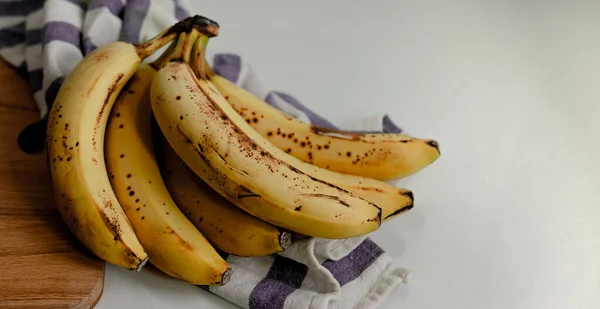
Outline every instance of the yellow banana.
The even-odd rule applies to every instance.
[[[77,238],[97,256],[112,264],[132,270],[140,270],[147,260],[147,254],[137,239],[112,189],[106,172],[103,149],[105,128],[108,114],[119,92],[135,71],[143,56],[149,53],[131,44],[123,42],[115,42],[100,47],[85,57],[68,76],[59,91],[49,115],[47,131],[46,155],[56,203],[63,218]],[[159,37],[160,43],[151,46],[159,46],[174,38],[171,34]]]
[[[111,112],[106,134],[106,160],[112,186],[139,240],[148,253],[150,262],[165,273],[189,283],[201,285],[223,285],[229,280],[231,269],[202,234],[196,228],[180,211],[171,197],[163,181],[154,153],[151,128],[152,114],[149,97],[150,86],[157,70],[147,64],[141,64],[138,69],[117,99]]]
[[[260,134],[262,129],[269,124],[278,123],[278,129],[272,132],[284,132],[272,134],[261,134],[263,138],[273,142],[272,138],[279,137],[281,141],[289,141],[294,142],[297,138],[301,138],[303,142],[297,143],[301,149],[309,148],[319,150],[328,151],[329,146],[319,148],[319,145],[313,145],[308,134],[312,134],[310,130],[304,130],[311,127],[307,124],[293,119],[259,100],[251,94],[213,73],[208,68],[207,70],[210,81],[226,99],[229,94],[229,101],[233,108],[240,112],[242,117],[245,114],[253,116],[250,121],[245,121]],[[382,221],[387,221],[411,209],[414,203],[413,193],[408,190],[391,185],[375,179],[337,172],[327,166],[320,166],[325,169],[320,171],[320,175],[325,175],[335,185],[354,193],[358,196],[379,206],[382,210]],[[355,134],[366,138],[394,138],[405,139],[410,137],[395,134],[373,134],[369,135],[361,134]],[[413,146],[419,149],[437,149],[437,144],[431,140],[435,147],[424,146],[414,146],[421,143],[413,140],[414,145],[405,147],[403,142],[397,143],[401,149],[412,149]],[[323,141],[324,145],[339,146],[343,144],[342,140],[329,137],[322,136],[327,142]],[[358,140],[351,143],[356,148],[361,146],[356,145],[365,145],[365,142]],[[370,167],[362,167],[363,174],[369,173]],[[293,148],[289,147],[285,150],[293,156]],[[274,145],[281,149],[283,148],[275,142]],[[439,155],[437,150],[430,153],[434,156],[433,152]],[[423,158],[423,156],[414,156],[414,158]],[[208,64],[204,61],[207,69]],[[204,45],[197,48],[204,48]],[[347,155],[345,151],[344,159]]]
[[[251,93],[207,69],[209,79],[237,112],[243,117],[247,123],[265,138],[289,154],[305,162],[334,171],[386,181],[402,178],[415,173],[434,162],[440,155],[438,143],[433,140],[416,138],[403,134],[374,134],[352,133],[328,129],[309,124],[287,115],[266,103]]]
[[[123,42],[115,42],[99,47],[79,62],[67,77],[60,89],[49,113],[46,140],[46,160],[52,182],[54,197],[58,210],[72,232],[82,244],[97,256],[107,262],[127,269],[139,271],[147,261],[147,254],[139,242],[113,191],[107,174],[104,157],[104,136],[108,115],[117,96],[143,59],[149,56],[165,44],[177,37],[178,32],[190,30],[192,24],[199,23],[200,17],[195,16],[179,23],[161,33],[154,38],[138,46]]]
[[[263,256],[283,251],[291,244],[291,234],[265,222],[243,211],[228,201],[194,174],[177,155],[171,147],[165,142],[163,147],[164,165],[163,173],[166,185],[178,206],[187,217],[206,237],[217,249],[223,252],[239,256]]]
[[[300,161],[282,151],[263,138],[240,117],[208,81],[196,78],[189,64],[190,45],[176,56],[165,66],[158,71],[151,88],[152,109],[159,126],[171,146],[193,171],[216,191],[239,207],[257,217],[274,225],[306,235],[325,238],[344,238],[366,234],[379,228],[381,221],[381,208],[330,182],[322,176],[318,168]],[[189,45],[194,41],[194,30]],[[202,54],[201,50],[197,49],[193,53]]]

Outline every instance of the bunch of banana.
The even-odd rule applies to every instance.
[[[328,131],[292,119],[212,72],[205,61],[205,49],[209,39],[218,35],[219,27],[215,21],[196,15],[178,23],[143,44],[116,42],[100,47],[83,59],[65,80],[50,111],[47,132],[46,154],[56,202],[63,219],[82,244],[106,262],[138,272],[148,261],[169,276],[194,284],[209,285],[225,285],[233,272],[220,253],[249,257],[269,255],[284,251],[292,241],[306,237],[347,238],[374,232],[382,223],[413,208],[414,200],[412,191],[393,186],[382,181],[412,174],[434,161],[440,155],[435,141],[418,139],[399,134],[356,134]],[[141,62],[167,44],[168,48],[152,63]]]
[[[206,79],[205,70],[204,50],[208,37],[193,30],[186,40],[187,46],[177,51],[170,61],[158,71],[151,88],[151,96],[153,113],[162,132],[179,157],[189,166],[192,171],[217,192],[235,205],[254,216],[274,225],[308,236],[327,238],[346,238],[370,233],[379,227],[383,219],[390,218],[413,207],[412,192],[394,187],[374,179],[339,173],[304,162],[290,155],[267,140],[248,124],[231,106],[211,82]]]
[[[71,72],[60,89],[49,115],[46,146],[47,161],[57,206],[64,220],[80,242],[96,255],[109,263],[138,272],[148,260],[167,274],[194,284],[225,284],[231,275],[231,269],[204,237],[180,212],[168,194],[151,151],[150,124],[152,115],[147,94],[156,70],[142,61],[166,44],[178,37],[180,33],[193,29],[215,36],[219,25],[198,15],[176,24],[145,43],[138,45],[121,42],[108,43],[87,55]],[[111,117],[107,130],[109,112]]]

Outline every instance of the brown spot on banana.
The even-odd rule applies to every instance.
[[[98,76],[94,81],[88,90],[87,94],[86,95],[88,99],[89,97],[95,88],[95,87],[99,80],[102,76]],[[61,116],[62,115],[59,115],[59,119]]]
[[[238,194],[237,198],[238,200],[241,199],[251,197],[261,197],[261,196],[257,194],[252,193],[250,194]]]
[[[385,217],[384,220],[386,220],[393,217],[405,212],[413,208],[415,206],[412,204],[407,206],[406,206],[397,210],[390,214]]]
[[[122,233],[122,230],[118,221],[114,220],[110,218],[103,212],[99,210],[98,211],[100,215],[100,216],[105,224],[105,225],[112,233],[114,237],[119,239],[119,241],[121,241],[120,237]],[[103,202],[105,208],[109,209],[113,209],[114,207],[111,200],[106,198]]]
[[[309,193],[305,194],[301,194],[304,196],[309,197],[322,198],[329,199],[337,201],[341,204],[347,207],[350,207],[350,205],[346,202],[341,199],[337,196],[323,194],[313,193]]]
[[[328,182],[312,176],[300,170],[284,161],[274,157],[269,153],[262,157],[266,160],[261,160],[267,165],[282,166],[299,175],[305,176],[311,180],[334,189],[339,192],[347,195],[359,198],[357,195],[347,190]],[[243,151],[252,154],[258,151],[265,151],[261,146],[257,145],[255,141],[245,134],[238,134],[237,138]],[[222,109],[206,91],[200,87],[199,90],[204,93],[205,99],[213,106],[215,111],[219,114],[215,117],[218,117],[222,115],[226,115]],[[243,132],[240,127],[229,118],[226,122],[234,132]],[[381,208],[373,203],[365,200],[368,203],[372,206],[378,209],[377,216],[379,224],[381,221]],[[342,200],[340,200],[338,196],[335,196],[336,200],[346,207],[351,207],[348,203]],[[277,128],[276,134],[281,136],[281,129]],[[305,139],[310,141],[309,136]]]
[[[100,128],[102,124],[102,117],[105,111],[107,106],[113,97],[114,96],[118,95],[117,89],[117,86],[125,74],[120,73],[115,80],[111,85],[108,90],[108,92],[100,111],[96,117],[94,127],[93,129],[92,144],[94,151],[97,151],[97,143],[96,138],[97,132]],[[92,89],[93,87],[89,88]]]
[[[379,193],[383,193],[384,191],[383,189],[375,187],[362,187],[359,189],[366,191],[374,191]]]

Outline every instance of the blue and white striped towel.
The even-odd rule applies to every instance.
[[[0,55],[8,62],[18,68],[19,72],[29,81],[40,111],[40,119],[45,117],[64,78],[83,57],[97,47],[116,40],[138,43],[152,37],[162,30],[193,13],[189,4],[184,0],[92,0],[88,1],[66,0],[21,0],[17,1],[0,1]],[[233,277],[227,285],[216,287],[201,287],[244,308],[258,309],[267,308],[313,309],[336,308],[375,308],[397,285],[405,280],[408,272],[395,264],[387,253],[367,236],[341,240],[312,239],[295,242],[283,253],[264,257],[250,258],[231,256],[226,257],[233,270]],[[327,127],[334,128],[333,124],[312,112],[291,96],[281,92],[269,91],[250,68],[239,56],[231,54],[217,54],[211,63],[215,71],[253,93],[279,109],[301,120]],[[397,132],[402,131],[385,114],[356,120],[337,126],[341,129],[356,131]]]

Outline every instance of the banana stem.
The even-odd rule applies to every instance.
[[[193,29],[189,35],[185,42],[183,57],[184,64],[185,63],[189,65],[190,63],[190,59],[194,46],[194,42],[197,41],[198,37],[200,33],[194,29]]]
[[[169,61],[182,61],[184,57],[185,46],[186,40],[187,42],[188,37],[187,33],[179,33],[179,38],[176,44],[175,49],[173,53],[169,59]]]
[[[143,43],[138,46],[138,54],[142,60],[151,55],[159,49],[168,43],[174,40],[181,32],[172,31],[180,27],[176,27],[179,23],[163,31],[153,38]]]
[[[207,78],[206,69],[208,66],[205,57],[206,52],[205,51],[208,43],[209,37],[201,34],[198,38],[194,43],[193,50],[192,54],[193,56],[191,67],[195,75],[199,78],[206,80]]]
[[[199,32],[211,37],[218,35],[219,29],[218,23],[203,16],[196,15],[187,18],[178,22],[147,41],[136,46],[139,55],[142,60],[146,58],[168,43],[174,40],[183,33],[195,32]]]
[[[168,63],[169,61],[172,57],[176,49],[176,48],[178,41],[172,41],[169,46],[156,60],[149,64],[153,67],[157,70],[158,70]]]

